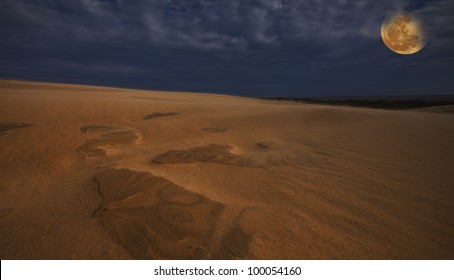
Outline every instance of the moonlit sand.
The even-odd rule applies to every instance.
[[[0,81],[0,259],[350,259],[454,259],[454,114],[408,110],[398,111],[340,107],[261,100],[221,95],[131,90],[73,85]]]

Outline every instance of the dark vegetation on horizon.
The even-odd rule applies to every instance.
[[[437,106],[454,105],[454,100],[434,100],[412,99],[404,100],[406,99],[386,100],[372,100],[338,99],[319,99],[305,98],[283,97],[274,97],[272,98],[259,98],[261,99],[281,101],[291,101],[304,103],[332,105],[345,106],[364,107],[382,109],[407,109],[429,107]]]

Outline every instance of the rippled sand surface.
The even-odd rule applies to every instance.
[[[260,100],[220,95],[132,90],[72,85],[6,81],[0,81],[0,259],[354,259],[453,259],[454,252],[454,114],[440,114],[415,110],[401,111],[367,109]]]

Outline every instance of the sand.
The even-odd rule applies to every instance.
[[[454,114],[420,110],[397,111],[342,107],[252,99],[222,95],[132,90],[73,85],[7,81],[0,81],[0,259],[454,259]]]

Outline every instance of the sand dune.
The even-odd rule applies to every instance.
[[[454,250],[454,115],[429,113],[415,110],[396,111],[341,107],[252,99],[221,95],[131,90],[72,85],[6,81],[0,81],[0,255],[2,259],[392,259],[452,259]]]
[[[413,109],[411,110],[415,111],[423,112],[442,113],[454,113],[454,105],[446,105],[442,106],[437,106],[423,108]]]

